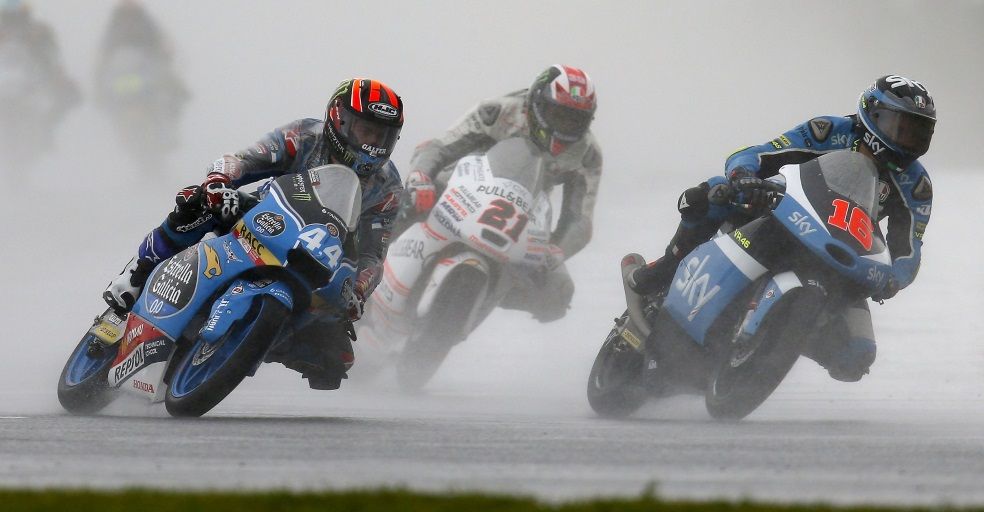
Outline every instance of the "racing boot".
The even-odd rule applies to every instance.
[[[703,219],[692,221],[685,218],[680,223],[663,256],[634,270],[626,276],[626,282],[632,291],[642,296],[646,296],[651,300],[656,296],[663,295],[668,290],[677,267],[684,257],[702,243],[708,240],[717,230],[717,223]]]
[[[650,329],[652,325],[650,321],[658,310],[654,309],[658,303],[641,294],[634,288],[633,276],[638,272],[645,270],[647,266],[644,258],[640,255],[632,253],[623,257],[621,261],[621,270],[625,291],[626,303],[631,315],[635,320],[648,322]],[[658,396],[663,388],[658,354],[653,345],[652,335],[646,337],[639,348],[637,337],[630,334],[637,334],[641,337],[645,332],[639,330],[638,322],[629,321],[630,326],[636,326],[631,333],[626,325],[626,331],[622,333],[622,337],[629,342],[635,341],[635,347],[641,354],[643,359],[641,368],[643,386],[654,396]],[[620,320],[616,319],[617,325],[624,325]],[[645,319],[640,319],[639,311]],[[622,351],[626,354],[634,351]]]
[[[143,287],[156,265],[150,259],[142,258],[138,255],[131,259],[119,276],[112,280],[102,296],[107,303],[117,314],[124,315],[132,308]]]
[[[679,261],[671,255],[665,255],[647,264],[640,266],[625,276],[626,283],[632,291],[641,296],[649,296],[667,289],[674,274]]]

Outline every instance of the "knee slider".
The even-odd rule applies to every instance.
[[[540,294],[539,301],[533,312],[534,317],[539,321],[545,323],[563,318],[570,306],[574,291],[574,287],[573,282],[569,279],[548,279],[545,285],[543,294]]]
[[[853,382],[860,380],[867,372],[875,360],[877,350],[874,340],[862,338],[852,338],[839,349],[833,353],[825,366],[832,377],[840,381]]]
[[[703,217],[707,212],[709,208],[708,192],[710,188],[706,182],[696,187],[689,188],[682,193],[678,201],[678,210],[683,218],[688,219],[693,219]]]

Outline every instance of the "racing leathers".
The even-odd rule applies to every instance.
[[[0,18],[0,67],[4,67],[6,72],[16,75],[24,74],[14,90],[4,90],[3,95],[0,116],[9,117],[4,122],[13,121],[21,125],[33,122],[43,127],[60,122],[72,108],[77,107],[81,100],[81,94],[77,85],[67,74],[62,64],[59,47],[54,33],[50,27],[28,15],[3,14]],[[25,105],[37,106],[38,111],[30,113],[37,119],[23,119]],[[32,137],[41,137],[50,140],[50,136],[36,135],[34,130],[29,130],[25,140],[33,140]],[[5,96],[15,93],[15,97]],[[12,135],[5,132],[4,137]]]
[[[718,176],[682,193],[678,205],[682,220],[664,256],[632,277],[628,284],[641,293],[653,293],[668,284],[679,261],[698,245],[714,234],[725,220],[736,212],[732,198],[741,194],[741,182],[774,177],[782,166],[806,162],[828,152],[848,149],[856,151],[863,147],[858,119],[852,115],[816,117],[763,144],[744,148],[732,154],[726,161],[725,177]],[[893,297],[896,292],[912,283],[919,269],[922,241],[932,209],[932,184],[925,168],[916,160],[896,172],[879,165],[878,202],[877,220],[888,219],[885,236],[893,262],[893,271],[885,290],[872,298],[879,301]],[[825,367],[836,380],[857,381],[865,374],[875,358],[876,349],[867,300],[849,306],[804,353]]]
[[[533,283],[513,289],[500,305],[505,308],[529,311],[539,320],[545,322],[558,319],[565,315],[573,295],[573,283],[563,262],[584,248],[590,240],[592,233],[592,221],[602,170],[602,153],[593,135],[589,132],[579,141],[569,146],[556,157],[544,152],[547,176],[546,192],[558,185],[563,185],[562,201],[557,226],[551,236],[550,243],[560,250],[560,264],[543,275],[543,282]],[[481,102],[441,137],[423,142],[416,149],[410,161],[410,168],[423,174],[443,188],[446,184],[447,173],[441,173],[450,168],[461,158],[469,154],[484,153],[501,140],[517,136],[530,136],[526,110],[528,90],[521,90],[501,97]],[[410,205],[405,197],[403,210],[407,211]]]
[[[234,187],[281,175],[302,172],[312,168],[331,163],[322,136],[323,120],[301,119],[273,130],[251,147],[233,154],[227,154],[216,160],[207,169],[210,179],[220,174]],[[380,171],[359,179],[362,186],[362,210],[357,229],[353,230],[358,256],[358,269],[354,289],[363,301],[370,295],[382,277],[382,262],[387,250],[393,221],[398,211],[398,201],[403,189],[398,171],[392,162],[388,162]],[[179,192],[176,207],[163,223],[144,238],[134,262],[124,272],[135,270],[130,281],[140,287],[158,263],[199,241],[207,233],[219,227],[229,228],[216,215],[200,207],[201,187],[193,186]],[[274,355],[274,359],[304,374],[311,386],[320,389],[335,389],[353,361],[351,346],[344,327],[335,323],[315,322],[315,326],[295,333],[291,353]],[[266,188],[261,188],[258,193],[262,196]]]

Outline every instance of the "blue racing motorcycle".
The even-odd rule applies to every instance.
[[[219,403],[247,376],[252,376],[265,357],[292,333],[318,318],[346,322],[346,297],[350,296],[356,267],[348,256],[354,254],[354,230],[361,211],[361,186],[353,170],[339,165],[330,165],[280,177],[261,188],[259,201],[224,235],[205,240],[158,264],[129,314],[121,317],[109,309],[97,318],[68,359],[58,383],[58,400],[71,413],[85,414],[99,411],[123,390],[164,404],[173,416],[201,416]],[[354,337],[350,322],[346,330]]]
[[[617,318],[592,367],[587,388],[588,402],[599,415],[612,417],[625,416],[635,411],[650,397],[692,392],[704,394],[707,411],[715,418],[740,419],[751,413],[777,388],[814,334],[851,304],[882,290],[890,274],[891,259],[883,237],[875,221],[877,204],[877,171],[871,159],[851,151],[838,151],[803,164],[783,167],[779,174],[785,181],[785,193],[776,198],[773,209],[741,226],[726,229],[688,254],[680,263],[669,288],[654,298],[641,297],[625,287],[628,310]],[[633,253],[622,260],[622,280],[645,261]]]

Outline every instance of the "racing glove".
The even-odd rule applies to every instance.
[[[773,182],[750,176],[738,178],[731,182],[733,193],[732,203],[739,208],[749,213],[756,214],[766,209],[770,209],[782,190],[781,186]]]
[[[885,285],[881,291],[872,295],[872,300],[881,303],[894,297],[900,289],[898,282],[895,277],[890,275],[886,281]]]
[[[755,173],[743,166],[736,166],[736,167],[727,172],[726,176],[729,181],[734,182],[741,178],[748,177],[754,177]]]
[[[546,247],[546,251],[544,257],[544,265],[543,270],[547,272],[555,270],[558,267],[565,261],[565,255],[563,250],[558,246],[554,244],[548,244]]]
[[[228,176],[218,173],[210,173],[201,187],[204,191],[203,202],[205,208],[217,216],[223,223],[230,224],[239,218],[241,209],[239,192],[231,186],[231,182]]]
[[[436,203],[436,188],[431,178],[421,171],[413,171],[408,177],[406,181],[405,188],[417,213],[424,213],[430,211]]]
[[[342,298],[345,305],[349,322],[354,322],[360,319],[364,311],[365,296],[369,284],[361,278],[356,280],[354,285],[343,286],[342,293]]]

